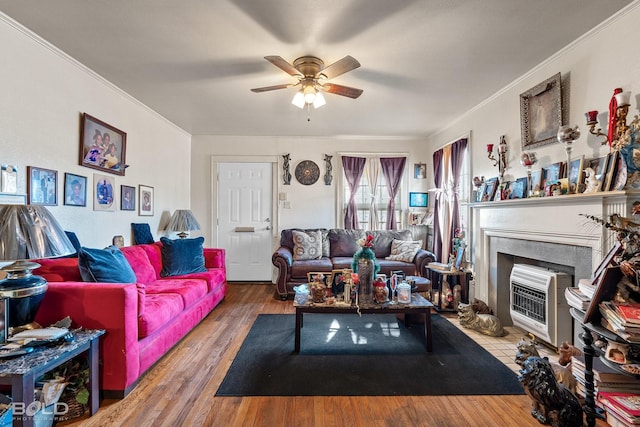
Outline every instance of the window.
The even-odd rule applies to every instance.
[[[365,172],[363,172],[359,185],[355,194],[355,201],[357,209],[357,217],[361,229],[369,229],[370,205],[370,186]],[[390,197],[384,177],[380,171],[375,190],[375,207],[377,218],[375,229],[381,230],[386,229],[387,213],[387,209]],[[403,181],[396,195],[396,208],[395,212],[396,224],[397,229],[402,228],[402,207]],[[343,172],[342,177],[342,200],[340,200],[342,215],[341,221],[344,221],[344,214],[347,208],[347,204],[350,198],[350,191]],[[367,162],[374,161],[379,162],[379,158],[368,158]]]

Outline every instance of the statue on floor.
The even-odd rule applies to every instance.
[[[530,397],[532,406],[531,415],[543,424],[550,424],[554,427],[583,427],[583,412],[582,407],[576,396],[567,388],[556,380],[552,367],[548,361],[540,357],[530,356],[523,362],[518,379],[523,386],[525,393]]]
[[[569,369],[563,365],[559,359],[559,363],[550,362],[555,377],[558,382],[568,388],[574,395],[576,392],[577,381]],[[526,338],[523,336],[517,344],[517,350],[515,359],[515,363],[523,367],[525,361],[531,356],[540,357],[534,341]],[[562,353],[560,358],[564,361]],[[562,344],[567,344],[566,342]]]
[[[491,336],[499,337],[507,335],[507,333],[502,326],[500,321],[495,315],[476,313],[470,304],[460,303],[458,306],[458,315],[460,323],[463,327],[475,330],[483,334]]]

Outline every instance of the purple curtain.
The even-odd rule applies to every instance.
[[[453,203],[451,215],[451,223],[450,236],[455,237],[455,230],[460,227],[459,204],[459,197],[458,190],[460,174],[462,170],[464,156],[467,146],[467,139],[464,138],[457,141],[452,144],[451,157],[452,178],[453,192]]]
[[[350,192],[350,197],[345,214],[344,223],[344,229],[359,229],[359,224],[356,211],[355,195],[357,191],[367,158],[342,156],[342,165]]]
[[[387,210],[387,214],[386,229],[391,230],[396,229],[395,206],[395,198],[402,179],[403,174],[406,161],[406,158],[402,157],[396,158],[380,158],[382,172],[386,182],[390,198]]]
[[[433,248],[436,259],[442,263],[442,236],[440,230],[439,217],[439,203],[438,199],[441,197],[441,193],[436,193],[436,200],[434,204],[434,212],[433,219],[434,235],[433,240],[434,248]],[[436,188],[441,188],[442,184],[444,149],[440,149],[433,153],[434,183]],[[447,255],[447,262],[448,260],[448,253]]]

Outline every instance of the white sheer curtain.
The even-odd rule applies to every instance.
[[[370,191],[369,197],[370,199],[368,229],[371,230],[375,230],[379,229],[379,221],[378,219],[376,202],[377,196],[376,197],[378,179],[380,168],[380,161],[378,157],[371,157],[373,158],[368,158],[365,167],[365,173]]]
[[[442,239],[442,251],[441,249],[442,258],[441,262],[447,263],[449,260],[449,256],[451,248],[451,200],[450,193],[452,189],[450,188],[451,172],[451,145],[443,146],[443,157],[442,161],[443,165],[442,171],[443,175],[442,180],[442,191],[437,198],[437,202],[439,205],[438,214],[440,231]]]

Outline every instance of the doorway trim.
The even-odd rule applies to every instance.
[[[218,223],[219,213],[218,190],[218,185],[219,163],[272,163],[272,192],[271,196],[272,200],[272,241],[275,241],[279,228],[279,213],[277,197],[279,186],[277,169],[278,161],[278,156],[272,156],[268,155],[264,156],[219,155],[218,155],[213,155],[211,158],[211,213],[211,241],[214,246],[219,247]]]

